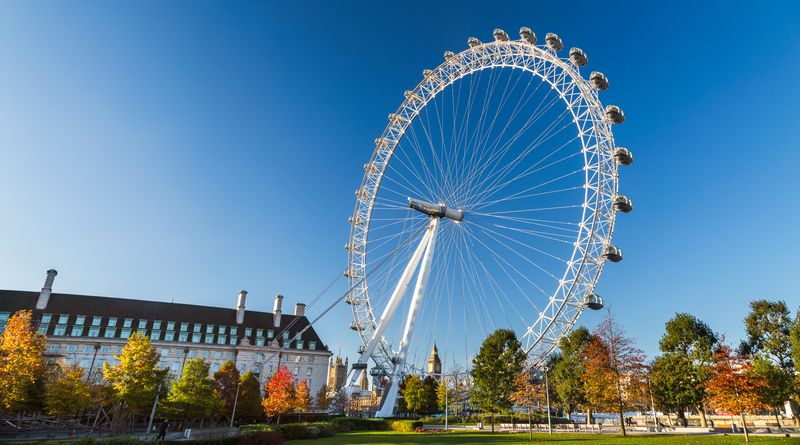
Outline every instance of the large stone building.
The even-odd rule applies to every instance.
[[[283,363],[298,380],[308,380],[312,396],[326,383],[330,353],[304,315],[305,305],[297,303],[291,315],[282,313],[282,296],[276,296],[272,313],[245,310],[247,291],[240,291],[234,309],[184,304],[94,296],[53,293],[52,286],[57,272],[50,269],[43,289],[39,292],[0,290],[0,333],[11,314],[19,310],[31,310],[36,328],[47,337],[46,353],[53,358],[82,367],[89,375],[98,376],[103,363],[118,363],[114,355],[119,353],[132,333],[138,331],[148,336],[161,356],[161,366],[179,375],[187,359],[201,357],[210,363],[212,373],[228,360],[233,361],[241,372],[252,370],[262,384]],[[302,331],[300,338],[292,340],[297,333]]]
[[[440,380],[442,372],[442,368],[441,361],[439,357],[438,350],[434,342],[431,353],[427,361],[426,373]]]

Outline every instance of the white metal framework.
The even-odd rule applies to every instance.
[[[612,125],[624,121],[624,113],[616,106],[602,107],[597,91],[608,88],[608,79],[597,71],[584,80],[579,69],[589,62],[582,50],[573,47],[566,59],[557,55],[563,44],[558,36],[548,33],[545,45],[537,45],[534,33],[523,27],[519,40],[510,40],[503,30],[494,30],[495,42],[482,43],[471,37],[468,49],[457,54],[445,52],[445,61],[434,70],[425,70],[422,81],[406,95],[381,136],[358,188],[347,249],[349,262],[346,273],[353,291],[346,297],[355,317],[350,326],[362,338],[361,357],[348,380],[352,385],[371,357],[377,366],[370,373],[391,383],[382,412],[392,414],[397,378],[403,374],[415,318],[426,316],[424,331],[444,324],[447,337],[479,337],[492,327],[510,327],[516,331],[534,367],[557,346],[559,339],[571,329],[584,308],[599,309],[603,302],[594,289],[606,260],[620,261],[623,253],[611,243],[616,211],[630,212],[632,205],[628,198],[618,194],[618,166],[633,162],[629,150],[615,147]],[[402,334],[387,335],[387,331],[414,274],[419,274]],[[383,271],[373,273],[367,266],[396,257]],[[463,322],[453,322],[453,307],[463,307]],[[495,322],[494,317],[514,317],[522,321]],[[375,317],[374,308],[384,306],[380,319]],[[447,311],[449,322],[436,318]],[[429,273],[431,282],[423,303]]]

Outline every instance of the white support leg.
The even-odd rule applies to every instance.
[[[435,244],[436,234],[439,218],[431,218],[430,222],[429,231],[431,235],[425,250],[420,270],[417,279],[414,292],[404,330],[391,383],[380,410],[376,413],[377,417],[392,417],[396,401],[400,375],[404,367],[406,354],[407,350],[413,330],[415,320],[421,307],[421,303],[424,292],[430,273],[433,251]]]
[[[376,328],[364,351],[356,363],[367,363],[398,307],[400,302],[406,293],[412,277],[418,266],[426,247],[428,244],[433,232],[429,229],[425,233],[398,282],[383,312]],[[355,383],[359,379],[361,372],[366,372],[366,370],[353,368],[350,372],[346,384],[348,391]]]

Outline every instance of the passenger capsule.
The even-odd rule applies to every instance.
[[[631,152],[627,148],[623,147],[617,147],[614,152],[614,158],[619,164],[627,166],[633,164],[633,156]]]
[[[364,370],[368,367],[366,363],[364,363],[356,362],[355,364],[354,362],[351,368],[351,369],[356,370]]]
[[[590,80],[594,87],[599,90],[607,90],[609,86],[608,78],[601,72],[593,71],[590,76]]]
[[[493,35],[496,41],[508,41],[509,39],[508,35],[504,30],[500,29],[496,29],[493,31]]]
[[[417,94],[412,91],[408,91],[408,90],[404,92],[404,97],[406,97],[406,99],[414,101],[420,100],[420,98]]]
[[[388,117],[389,121],[393,123],[404,122],[408,122],[408,119],[399,114],[392,113],[388,115]]]
[[[424,69],[422,75],[423,73],[423,77],[427,77],[426,78],[432,74],[433,72],[433,71],[429,69]]]
[[[603,300],[601,296],[594,293],[588,293],[584,298],[583,304],[589,309],[594,310],[599,310],[604,307]]]
[[[354,320],[349,324],[350,329],[357,331],[365,330],[364,329],[364,324],[360,322]]]
[[[526,27],[522,27],[519,31],[519,34],[521,38],[530,44],[536,44],[537,40],[537,37],[535,33],[533,33],[531,29]]]
[[[617,195],[614,200],[613,205],[615,209],[624,213],[630,213],[633,209],[632,201],[624,195]]]
[[[360,304],[360,299],[356,296],[351,294],[346,297],[345,298],[345,303],[353,305],[356,305]]]
[[[358,348],[358,353],[361,354],[366,351],[366,346],[364,344],[360,344]]]
[[[588,63],[588,57],[582,49],[576,47],[570,48],[569,56],[570,60],[576,65],[580,67],[586,66]]]
[[[470,48],[473,48],[481,45],[482,43],[480,40],[474,37],[470,37],[467,42]]]
[[[546,33],[546,43],[548,47],[555,51],[559,51],[563,49],[564,45],[561,39],[557,34],[553,33]]]
[[[618,106],[614,105],[608,105],[605,109],[606,116],[609,121],[615,124],[619,124],[623,123],[625,118],[622,110]]]
[[[609,244],[604,248],[602,253],[602,257],[612,262],[618,262],[622,261],[623,257],[622,250],[612,244]]]
[[[443,53],[445,54],[443,55],[445,60],[448,60],[454,57],[456,55],[451,51],[447,51]]]
[[[363,188],[359,188],[354,193],[357,198],[360,199],[366,198],[368,196],[368,192]]]
[[[370,369],[370,375],[373,377],[380,377],[384,375],[384,372],[382,368],[376,366]]]

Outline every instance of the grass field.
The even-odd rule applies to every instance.
[[[589,445],[622,444],[631,445],[638,444],[697,445],[728,444],[744,444],[744,436],[716,435],[692,436],[660,435],[634,436],[625,437],[607,434],[572,434],[560,433],[549,436],[545,434],[534,434],[533,442],[529,442],[528,434],[519,434],[476,432],[422,433],[372,432],[339,433],[334,437],[320,439],[288,442],[289,445],[312,445],[381,444],[393,445],[432,444],[457,444],[470,445],[485,444],[520,445],[534,443],[554,443],[560,445]],[[800,438],[794,438],[751,436],[751,443],[762,444],[800,444]]]

